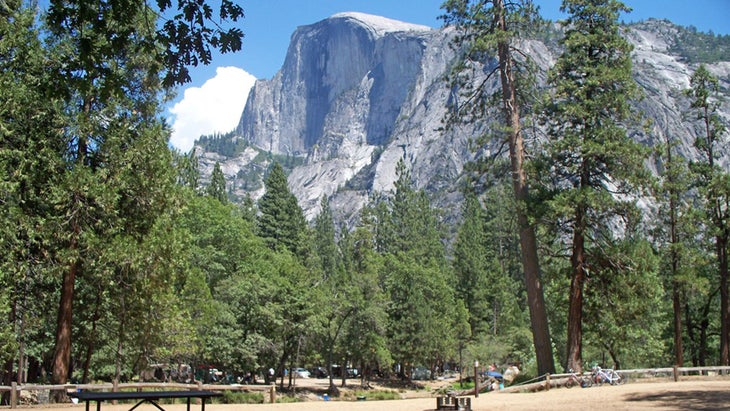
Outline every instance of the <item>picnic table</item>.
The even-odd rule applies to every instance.
[[[83,391],[68,393],[70,397],[86,402],[86,411],[89,411],[89,406],[91,401],[96,401],[97,404],[96,411],[100,411],[102,401],[129,400],[138,400],[137,404],[132,407],[129,411],[133,410],[142,404],[146,402],[151,404],[160,410],[165,411],[158,403],[161,399],[187,398],[187,411],[190,411],[191,398],[201,398],[201,411],[205,411],[205,407],[206,399],[223,395],[222,393],[213,391],[187,391],[179,390],[177,391],[140,391],[104,392]]]

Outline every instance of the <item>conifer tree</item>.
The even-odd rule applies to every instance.
[[[191,189],[196,193],[198,189],[200,176],[198,157],[193,149],[186,155],[179,152],[175,152],[175,162],[178,174],[177,180],[178,184]]]
[[[700,65],[690,78],[690,89],[686,90],[686,95],[691,99],[691,108],[695,110],[697,120],[700,125],[698,135],[695,141],[695,148],[700,152],[701,160],[692,164],[691,167],[696,177],[696,184],[700,189],[704,199],[704,212],[710,235],[715,238],[715,249],[721,305],[720,358],[721,365],[729,365],[730,357],[730,297],[728,293],[728,245],[730,241],[730,174],[716,161],[727,146],[726,127],[717,111],[719,104],[719,81],[704,65]]]
[[[457,69],[457,78],[461,77],[463,72],[475,62],[485,64],[482,60],[496,51],[498,66],[494,72],[499,72],[501,89],[501,129],[509,147],[510,169],[515,200],[517,205],[516,210],[522,255],[522,262],[535,351],[540,375],[555,372],[547,315],[541,281],[536,236],[528,211],[530,197],[525,164],[525,140],[522,122],[527,114],[523,104],[528,97],[530,86],[524,75],[526,62],[519,59],[526,54],[515,51],[520,35],[539,23],[531,0],[508,1],[500,0],[481,1],[459,0],[449,0],[442,7],[448,11],[444,18],[447,24],[455,24],[463,34],[457,38],[457,46],[466,46],[465,65]],[[466,116],[462,113],[463,107],[456,107],[456,116],[474,119],[484,118],[492,98],[486,91],[486,80],[480,80],[478,85],[472,84],[470,94],[467,99]],[[487,143],[480,138],[479,145]]]
[[[47,325],[53,323],[54,308],[48,298],[58,287],[52,261],[47,258],[51,241],[48,224],[55,214],[48,202],[48,194],[65,168],[59,153],[66,149],[58,133],[63,127],[62,105],[53,86],[57,59],[49,55],[42,47],[33,9],[25,7],[21,1],[8,1],[0,13],[0,319],[0,362],[3,385],[9,385],[16,374],[18,383],[22,382],[22,373],[14,373],[14,369],[24,369],[24,353],[45,350],[45,342],[32,340],[31,336],[46,335],[53,332]]]
[[[60,53],[58,66],[51,81],[59,98],[64,100],[67,125],[62,136],[65,150],[58,154],[67,164],[49,198],[66,217],[58,217],[66,231],[57,233],[61,251],[58,255],[61,264],[66,266],[61,288],[53,366],[53,381],[60,384],[67,381],[70,368],[72,316],[76,281],[102,271],[86,272],[94,265],[83,262],[97,259],[94,253],[116,249],[89,247],[101,240],[112,239],[141,241],[154,225],[156,215],[166,208],[165,199],[168,187],[169,153],[167,149],[167,131],[158,117],[164,88],[189,81],[187,66],[210,62],[211,46],[225,52],[240,48],[241,30],[236,28],[224,29],[225,22],[242,18],[242,8],[226,0],[220,5],[220,19],[210,28],[212,10],[209,6],[187,1],[177,3],[178,12],[158,28],[156,24],[161,13],[172,8],[170,2],[157,2],[156,12],[144,1],[58,1],[52,0],[46,18],[48,49]],[[131,237],[114,237],[118,231]],[[124,250],[133,251],[134,247],[126,246]]]
[[[477,335],[488,330],[489,306],[487,295],[486,273],[488,269],[488,264],[486,230],[482,213],[482,208],[477,197],[472,193],[467,193],[464,205],[463,222],[459,228],[454,248],[454,269],[457,280],[456,287],[457,296],[463,300],[469,316],[468,321],[470,325],[472,335]]]
[[[306,248],[305,240],[308,228],[302,210],[299,206],[296,198],[289,189],[286,176],[283,169],[279,163],[275,162],[272,166],[264,181],[266,192],[259,200],[258,205],[259,210],[258,225],[259,235],[265,239],[270,248],[275,250],[281,248],[286,249],[298,256],[303,258],[303,254]]]
[[[456,338],[447,331],[456,322],[452,273],[445,257],[438,220],[423,190],[415,190],[409,173],[402,158],[396,166],[397,178],[394,189],[377,223],[386,227],[377,233],[389,232],[383,239],[384,260],[381,280],[391,303],[387,307],[389,322],[387,334],[392,356],[405,367],[405,375],[410,378],[409,369],[419,363],[434,364],[445,353],[456,346]]]
[[[646,173],[643,167],[645,151],[627,136],[626,125],[631,120],[630,101],[637,97],[637,87],[631,76],[631,46],[621,34],[618,20],[620,13],[630,11],[624,4],[616,0],[581,1],[577,0],[564,0],[561,10],[567,14],[565,36],[561,41],[564,51],[549,74],[549,83],[553,88],[547,108],[547,120],[549,139],[546,145],[543,175],[549,177],[551,219],[557,223],[559,232],[571,236],[570,279],[566,369],[583,370],[582,348],[583,336],[584,292],[587,277],[593,273],[591,267],[601,259],[601,242],[610,242],[614,217],[627,214],[633,205],[631,201],[625,199],[637,194]]]
[[[209,184],[206,189],[206,194],[211,197],[215,198],[225,205],[228,201],[228,198],[226,190],[226,181],[220,166],[220,162],[216,162],[213,170],[211,175],[211,179]]]

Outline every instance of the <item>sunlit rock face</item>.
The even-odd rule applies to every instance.
[[[252,90],[233,139],[241,139],[251,146],[233,159],[199,151],[204,179],[216,160],[221,163],[234,195],[248,193],[255,199],[263,193],[262,187],[253,189],[240,183],[242,171],[265,170],[267,161],[258,161],[255,150],[304,160],[289,175],[289,185],[310,220],[318,213],[321,197],[328,196],[337,219],[351,223],[372,194],[392,190],[397,161],[403,158],[418,188],[426,191],[448,221],[457,221],[461,204],[459,184],[466,163],[478,155],[492,155],[500,151],[501,141],[475,152],[469,144],[473,139],[495,127],[498,117],[484,118],[476,123],[447,127],[445,121],[449,110],[459,103],[459,93],[444,79],[454,63],[453,33],[451,29],[435,29],[360,13],[341,13],[311,25],[300,27],[294,32],[283,67],[272,79],[258,80]],[[689,87],[689,77],[697,66],[669,52],[677,27],[665,21],[651,20],[631,26],[626,35],[634,45],[633,57],[635,78],[643,90],[644,98],[636,108],[652,120],[648,130],[637,127],[630,134],[646,145],[662,144],[668,136],[680,139],[682,154],[692,159],[697,155],[692,143],[700,130],[688,123],[688,103],[681,91]],[[519,46],[545,70],[555,61],[558,52],[538,41],[528,41]],[[496,75],[487,77],[496,64],[495,58],[488,58],[476,71],[477,80],[490,90],[498,91],[499,80]],[[707,65],[721,80],[724,93],[729,93],[730,61]],[[725,118],[730,118],[726,102],[722,107]]]

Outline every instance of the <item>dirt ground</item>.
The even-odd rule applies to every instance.
[[[476,411],[509,410],[542,410],[553,411],[598,409],[627,410],[730,410],[730,379],[695,379],[676,382],[664,380],[653,382],[632,382],[619,386],[606,386],[586,388],[554,388],[550,390],[532,393],[510,393],[498,391],[480,394],[478,398],[472,397],[472,409]],[[238,405],[209,404],[204,408],[208,411],[233,411],[240,410],[265,411],[325,410],[366,411],[417,411],[436,410],[436,397],[380,401],[342,401],[317,399],[317,395],[310,395],[310,401],[284,404]],[[67,404],[52,406],[19,407],[20,410],[55,411],[84,411],[84,404]],[[131,405],[118,405],[102,404],[101,411],[127,411]],[[186,411],[186,406],[181,404],[162,406],[168,411]],[[136,409],[142,411],[158,411],[152,405],[144,404]],[[190,407],[194,411],[199,409],[196,404]],[[403,392],[401,396],[409,398],[408,392]],[[434,395],[427,392],[413,395]]]

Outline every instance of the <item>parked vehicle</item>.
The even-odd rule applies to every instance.
[[[427,380],[431,379],[431,372],[428,368],[422,367],[416,367],[412,369],[411,379],[414,380]]]
[[[297,378],[310,378],[310,374],[311,375],[309,371],[303,368],[295,368],[291,370]]]
[[[310,373],[311,377],[318,378],[325,378],[329,377],[329,375],[326,368],[322,367],[315,367],[310,370]]]

